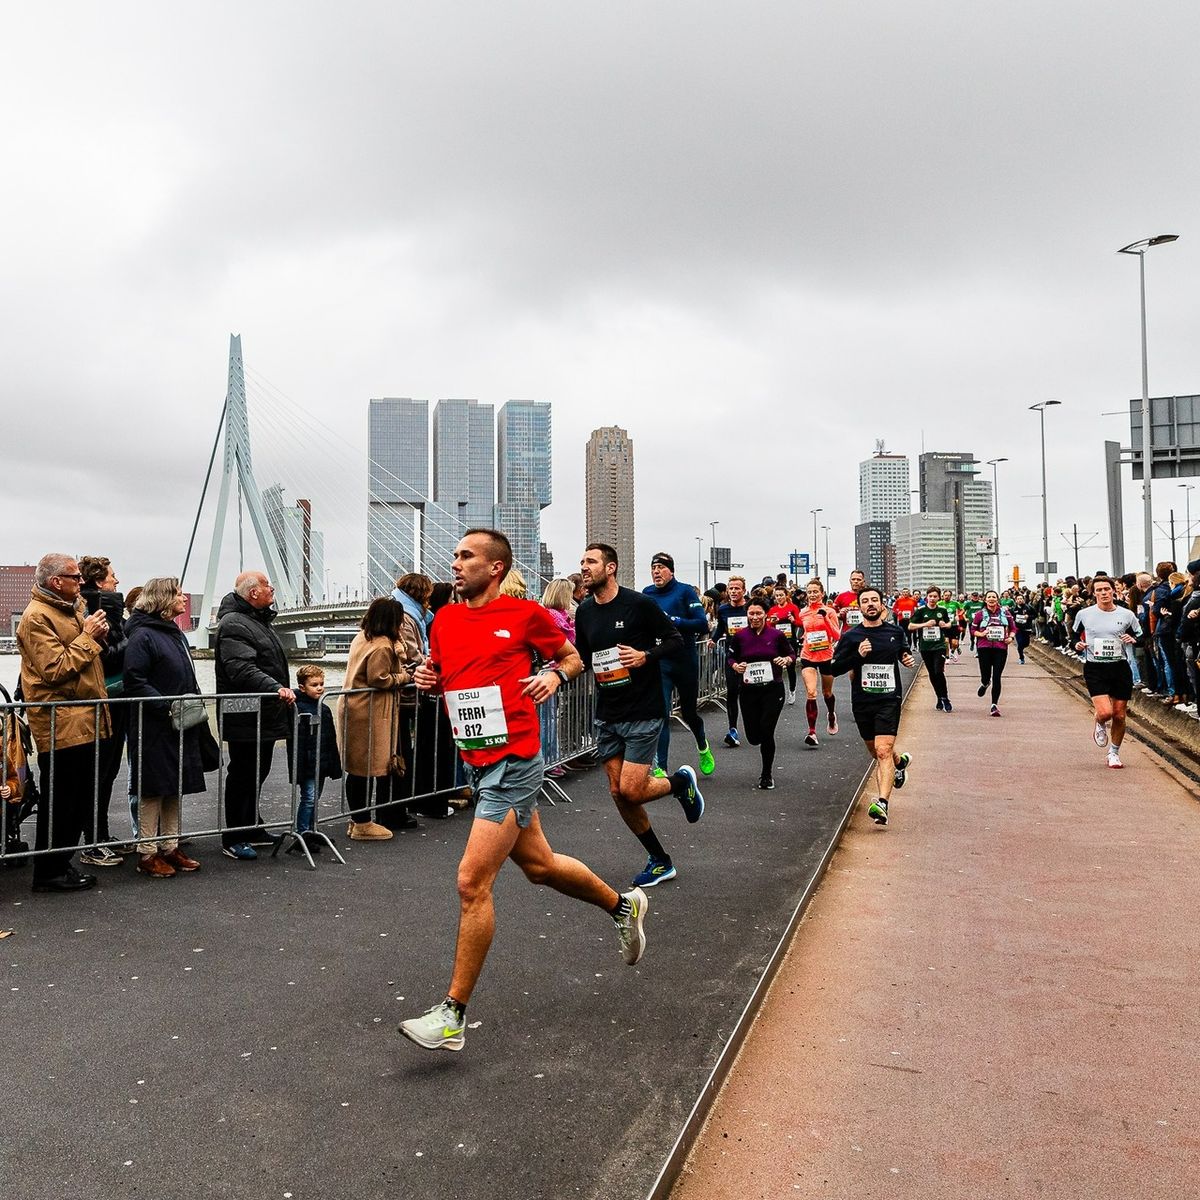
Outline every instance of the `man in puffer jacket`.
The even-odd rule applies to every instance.
[[[270,771],[275,743],[286,736],[296,695],[288,685],[287,659],[282,644],[270,626],[275,617],[273,585],[262,571],[247,571],[237,577],[234,591],[226,595],[219,606],[214,646],[216,689],[219,695],[257,694],[220,702],[223,739],[227,742],[228,765],[225,792],[226,831],[222,835],[224,855],[241,860],[256,859],[255,845],[272,846],[276,839],[263,828],[257,802],[262,784]]]

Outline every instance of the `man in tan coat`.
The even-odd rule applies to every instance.
[[[41,795],[38,807],[35,850],[52,849],[56,852],[33,856],[33,891],[38,892],[69,892],[92,887],[96,876],[81,873],[70,863],[95,799],[96,740],[110,735],[108,705],[96,703],[54,708],[44,706],[50,701],[104,701],[107,697],[100,655],[109,628],[103,610],[89,616],[80,595],[82,577],[76,559],[64,554],[46,554],[38,563],[31,599],[18,624],[17,639],[21,657],[21,685],[38,754]]]

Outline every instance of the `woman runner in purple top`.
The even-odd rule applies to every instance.
[[[729,667],[741,677],[740,697],[747,741],[752,745],[759,745],[762,761],[761,777],[756,786],[760,790],[774,789],[772,771],[776,748],[774,734],[784,703],[783,669],[794,664],[794,652],[786,636],[776,628],[766,624],[766,608],[756,600],[747,607],[748,626],[727,638],[727,660]]]

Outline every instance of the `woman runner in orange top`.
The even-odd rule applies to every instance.
[[[804,743],[811,747],[817,746],[816,727],[818,709],[817,700],[817,686],[819,675],[828,718],[827,730],[830,736],[837,735],[838,727],[833,690],[833,676],[829,672],[835,645],[841,635],[841,627],[834,608],[827,604],[823,587],[819,579],[813,579],[806,586],[807,605],[801,613],[798,631],[801,674],[806,691],[806,713],[809,729]]]

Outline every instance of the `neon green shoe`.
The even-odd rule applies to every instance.
[[[705,745],[699,752],[699,765],[701,774],[706,776],[712,775],[715,769],[715,760],[707,741]]]
[[[656,765],[651,772],[653,778],[668,778],[667,773],[660,767]]]
[[[887,826],[888,820],[888,801],[880,799],[872,803],[868,809],[868,816],[879,825]]]

